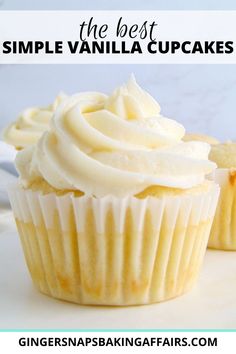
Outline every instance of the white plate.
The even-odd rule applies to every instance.
[[[85,306],[81,306],[56,300],[41,294],[33,287],[25,264],[19,238],[15,229],[12,216],[10,213],[0,216],[0,258],[1,262],[0,273],[0,329],[7,329],[177,329],[197,329],[236,328],[236,252],[207,251],[204,266],[197,286],[189,293],[183,296],[167,302],[153,305],[122,308]]]

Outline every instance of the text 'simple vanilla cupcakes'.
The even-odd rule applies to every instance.
[[[4,130],[3,134],[3,138],[5,142],[15,147],[16,150],[20,150],[28,146],[36,143],[44,132],[49,129],[49,122],[55,110],[62,101],[67,97],[64,93],[60,93],[56,98],[52,104],[46,107],[31,107],[24,110],[19,116],[16,121],[12,123]]]
[[[223,250],[232,250],[236,251],[236,143],[229,142],[212,146],[210,153],[210,159],[216,163],[218,167],[213,173],[213,180],[220,185],[221,189],[220,196],[209,240],[208,247]]]
[[[93,92],[83,93],[70,97],[61,104],[52,118],[50,130],[44,134],[35,146],[25,149],[18,153],[16,163],[20,176],[19,183],[9,189],[9,194],[28,267],[34,282],[40,291],[53,297],[82,304],[119,305],[147,304],[166,300],[182,294],[191,289],[197,278],[202,264],[219,193],[219,187],[213,182],[205,180],[205,176],[215,169],[215,164],[208,160],[209,145],[201,142],[183,142],[184,128],[176,122],[161,116],[159,104],[131,78],[127,84],[115,90],[111,96]]]

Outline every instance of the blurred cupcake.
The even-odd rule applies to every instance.
[[[145,304],[162,301],[181,295],[190,289],[196,281],[202,264],[219,193],[218,185],[205,179],[205,175],[213,171],[216,165],[208,160],[209,145],[201,142],[181,142],[185,132],[181,125],[174,121],[160,116],[160,105],[131,78],[127,84],[119,88],[110,96],[92,92],[75,95],[64,101],[53,116],[49,131],[44,134],[36,145],[18,153],[16,163],[20,176],[19,183],[9,189],[9,194],[28,267],[34,282],[40,291],[53,297],[82,304],[107,305],[126,305]]]
[[[219,144],[219,141],[215,138],[214,137],[203,134],[189,133],[188,133],[183,137],[183,141],[189,142],[190,141],[200,141],[205,142],[211,145]]]
[[[63,100],[67,97],[64,93],[60,93],[52,104],[46,107],[33,107],[25,109],[20,115],[15,122],[11,123],[3,132],[3,138],[5,142],[15,147],[16,150],[21,150],[27,146],[35,144],[41,136],[43,132],[49,129],[49,122],[55,110]]]
[[[226,250],[236,250],[236,143],[228,142],[212,146],[210,153],[209,158],[216,163],[218,167],[213,174],[213,178],[221,187],[221,191],[216,213],[213,224],[208,245],[211,248]]]

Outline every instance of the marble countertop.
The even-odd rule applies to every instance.
[[[70,94],[80,91],[98,90],[107,93],[111,92],[114,88],[126,81],[131,73],[134,73],[140,85],[151,93],[161,105],[163,115],[177,120],[182,123],[188,132],[198,132],[210,134],[221,140],[236,139],[235,119],[236,85],[236,65],[0,65],[0,130],[15,119],[18,113],[25,108],[34,105],[46,105],[50,103],[60,90]]]

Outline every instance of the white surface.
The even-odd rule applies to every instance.
[[[11,213],[0,215],[0,257],[1,261],[0,272],[0,329],[7,329],[175,329],[191,329],[236,328],[236,252],[207,251],[204,266],[197,286],[189,293],[183,296],[167,302],[153,305],[123,308],[105,307],[81,306],[56,300],[41,294],[33,287],[25,264],[20,244]]]

